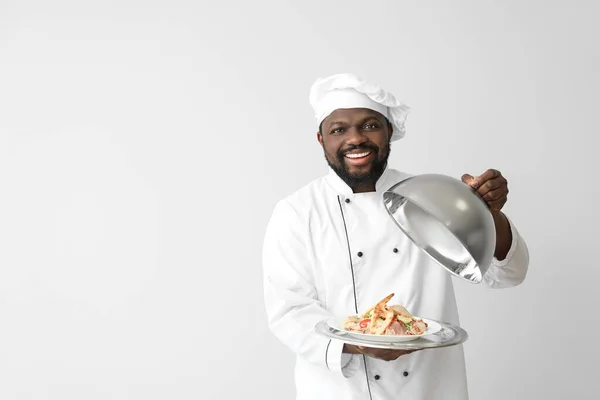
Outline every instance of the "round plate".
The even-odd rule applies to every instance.
[[[341,331],[360,340],[366,340],[387,343],[391,343],[411,341],[437,333],[441,330],[441,325],[437,322],[426,318],[414,317],[420,319],[421,319],[428,324],[427,331],[420,335],[382,335],[366,334],[344,330],[343,327],[343,320],[337,320],[333,319],[327,320],[327,323],[331,329]]]
[[[350,332],[338,329],[335,320],[329,320],[320,321],[315,327],[315,331],[319,334],[328,338],[341,341],[350,344],[367,347],[376,348],[406,350],[412,350],[436,348],[457,345],[465,342],[468,338],[467,332],[463,329],[455,325],[439,321],[431,321],[440,325],[440,330],[427,336],[420,336],[412,340],[406,341],[390,341],[389,338],[394,338],[394,336],[388,335],[382,335],[380,340],[373,340],[374,335],[369,335],[361,334],[360,338]]]

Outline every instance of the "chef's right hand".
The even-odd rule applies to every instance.
[[[395,360],[401,356],[409,354],[417,350],[398,350],[384,349],[372,348],[360,346],[356,346],[345,343],[343,352],[351,354],[362,354],[366,356],[387,361],[391,361]]]

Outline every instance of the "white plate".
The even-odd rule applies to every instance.
[[[382,342],[366,339],[362,340],[352,335],[347,331],[338,330],[337,326],[342,326],[328,319],[318,322],[315,326],[315,332],[323,336],[333,340],[338,340],[349,344],[366,347],[397,350],[415,350],[440,348],[462,344],[468,339],[468,333],[463,329],[458,326],[441,321],[433,321],[441,326],[441,330],[434,334],[430,334],[425,337],[419,336],[420,340],[412,340],[400,342]],[[387,341],[391,336],[382,336]],[[433,332],[435,324],[431,325]]]
[[[410,341],[431,335],[439,332],[442,328],[440,324],[434,321],[428,319],[415,316],[416,319],[421,319],[429,325],[427,329],[422,335],[383,335],[365,334],[356,332],[348,331],[343,328],[343,320],[328,320],[327,323],[333,329],[343,332],[348,335],[360,340],[388,343],[393,343]]]

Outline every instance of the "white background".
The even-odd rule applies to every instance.
[[[455,281],[462,323],[471,335],[465,346],[470,391],[472,399],[597,399],[600,383],[596,371],[600,268],[597,263],[599,94],[598,3],[593,1],[301,1],[12,1],[0,0],[0,399],[114,400],[293,398],[293,355],[269,333],[263,309],[260,255],[265,226],[276,201],[327,171],[308,101],[308,89],[316,77],[350,71],[381,85],[412,107],[405,138],[393,146],[390,166],[412,173],[477,174],[492,166],[504,172],[511,191],[506,209],[529,245],[531,260],[529,277],[521,287],[499,291]]]

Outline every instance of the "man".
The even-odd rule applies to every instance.
[[[382,193],[409,175],[387,167],[391,141],[404,137],[407,108],[390,93],[351,74],[340,74],[316,81],[311,90],[310,99],[319,128],[317,136],[330,169],[327,175],[314,181],[277,203],[267,228],[263,251],[265,303],[270,328],[275,335],[297,355],[295,377],[298,400],[468,399],[463,346],[409,352],[362,348],[327,339],[315,333],[314,327],[321,320],[333,317],[341,318],[362,312],[390,293],[396,293],[392,304],[402,304],[415,315],[459,324],[458,312],[450,274],[434,262],[399,230],[384,208]],[[525,278],[529,262],[527,246],[512,223],[501,211],[507,199],[507,182],[500,172],[491,169],[474,178],[466,173],[462,181],[472,186],[487,203],[495,221],[497,240],[494,260],[483,281],[491,287],[508,287],[520,284]]]

